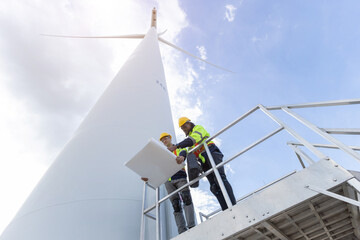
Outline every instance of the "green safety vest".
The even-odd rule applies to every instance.
[[[180,152],[185,151],[187,152],[188,151],[184,148],[180,148],[175,150],[172,152],[176,155],[174,156],[179,156]],[[171,181],[171,177],[167,180],[170,181]],[[185,168],[181,169],[185,171]]]
[[[189,134],[188,136],[195,144],[187,149],[189,150],[189,151],[205,141],[206,141],[206,139],[210,137],[210,134],[200,125],[195,125],[192,130]],[[200,154],[202,153],[206,150],[205,149],[202,145],[202,147],[194,152],[195,155],[200,159],[201,159],[202,163],[205,163],[205,158]],[[211,141],[206,144],[208,145],[215,144],[213,143],[215,142]]]

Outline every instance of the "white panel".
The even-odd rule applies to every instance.
[[[159,186],[165,182],[173,175],[184,167],[185,165],[184,163],[180,164],[177,164],[175,155],[162,146],[156,141],[154,139],[150,139],[143,149],[140,150],[135,156],[125,163],[126,166],[135,172],[141,177],[145,177],[148,178],[148,183],[155,188],[159,187]]]

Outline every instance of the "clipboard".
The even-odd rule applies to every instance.
[[[168,179],[185,166],[185,163],[178,164],[176,161],[176,156],[166,148],[160,143],[152,138],[149,141],[137,154],[124,164],[125,166],[129,168],[136,173],[141,177],[145,177],[149,179],[148,184],[155,188],[159,187],[161,184],[165,183]]]

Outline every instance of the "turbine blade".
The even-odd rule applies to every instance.
[[[235,73],[232,71],[227,69],[220,66],[214,64],[194,55],[189,52],[185,51],[187,50],[182,49],[171,43],[167,41],[162,38],[159,37],[159,41],[160,41],[180,51],[188,55],[197,59],[206,63],[215,67],[223,70],[228,72]]]
[[[160,36],[164,34],[166,34],[164,33],[168,30],[167,29],[161,33],[158,34],[158,36]]]
[[[96,39],[101,38],[137,38],[139,39],[144,38],[145,34],[138,34],[126,35],[108,36],[75,36],[59,35],[41,34],[40,35],[44,36],[53,37],[70,38],[92,38]]]

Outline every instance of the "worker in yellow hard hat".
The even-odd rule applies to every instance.
[[[211,135],[200,125],[196,125],[192,123],[190,119],[186,117],[180,117],[179,120],[179,126],[183,131],[187,138],[180,142],[168,148],[171,152],[179,148],[186,148],[186,147],[190,150],[207,140]],[[214,172],[206,176],[210,184],[210,189],[217,199],[223,211],[228,208],[228,207],[219,185],[217,181]],[[194,153],[201,165],[203,171],[205,172],[212,168],[210,161],[204,147],[203,146],[194,152]],[[225,171],[223,166],[218,169],[220,175],[230,199],[232,205],[236,205],[236,200],[231,186],[226,177]],[[222,162],[223,154],[213,141],[209,141],[207,144],[216,165]],[[190,172],[189,175],[190,178]]]
[[[186,187],[177,194],[175,194],[169,198],[172,204],[174,211],[174,215],[176,224],[178,228],[178,233],[180,234],[185,231],[195,226],[195,213],[191,195],[189,187]],[[172,176],[166,183],[165,181],[165,187],[168,193],[169,194],[183,186],[187,183],[187,175],[185,169],[183,168]],[[176,159],[177,163],[180,164],[185,161],[187,154],[186,149],[175,148],[172,152],[177,156]],[[165,132],[160,134],[159,140],[168,148],[174,145],[172,143],[172,138],[170,134]],[[148,180],[145,178],[141,178],[145,181]],[[184,219],[183,209],[185,214],[185,218]]]

